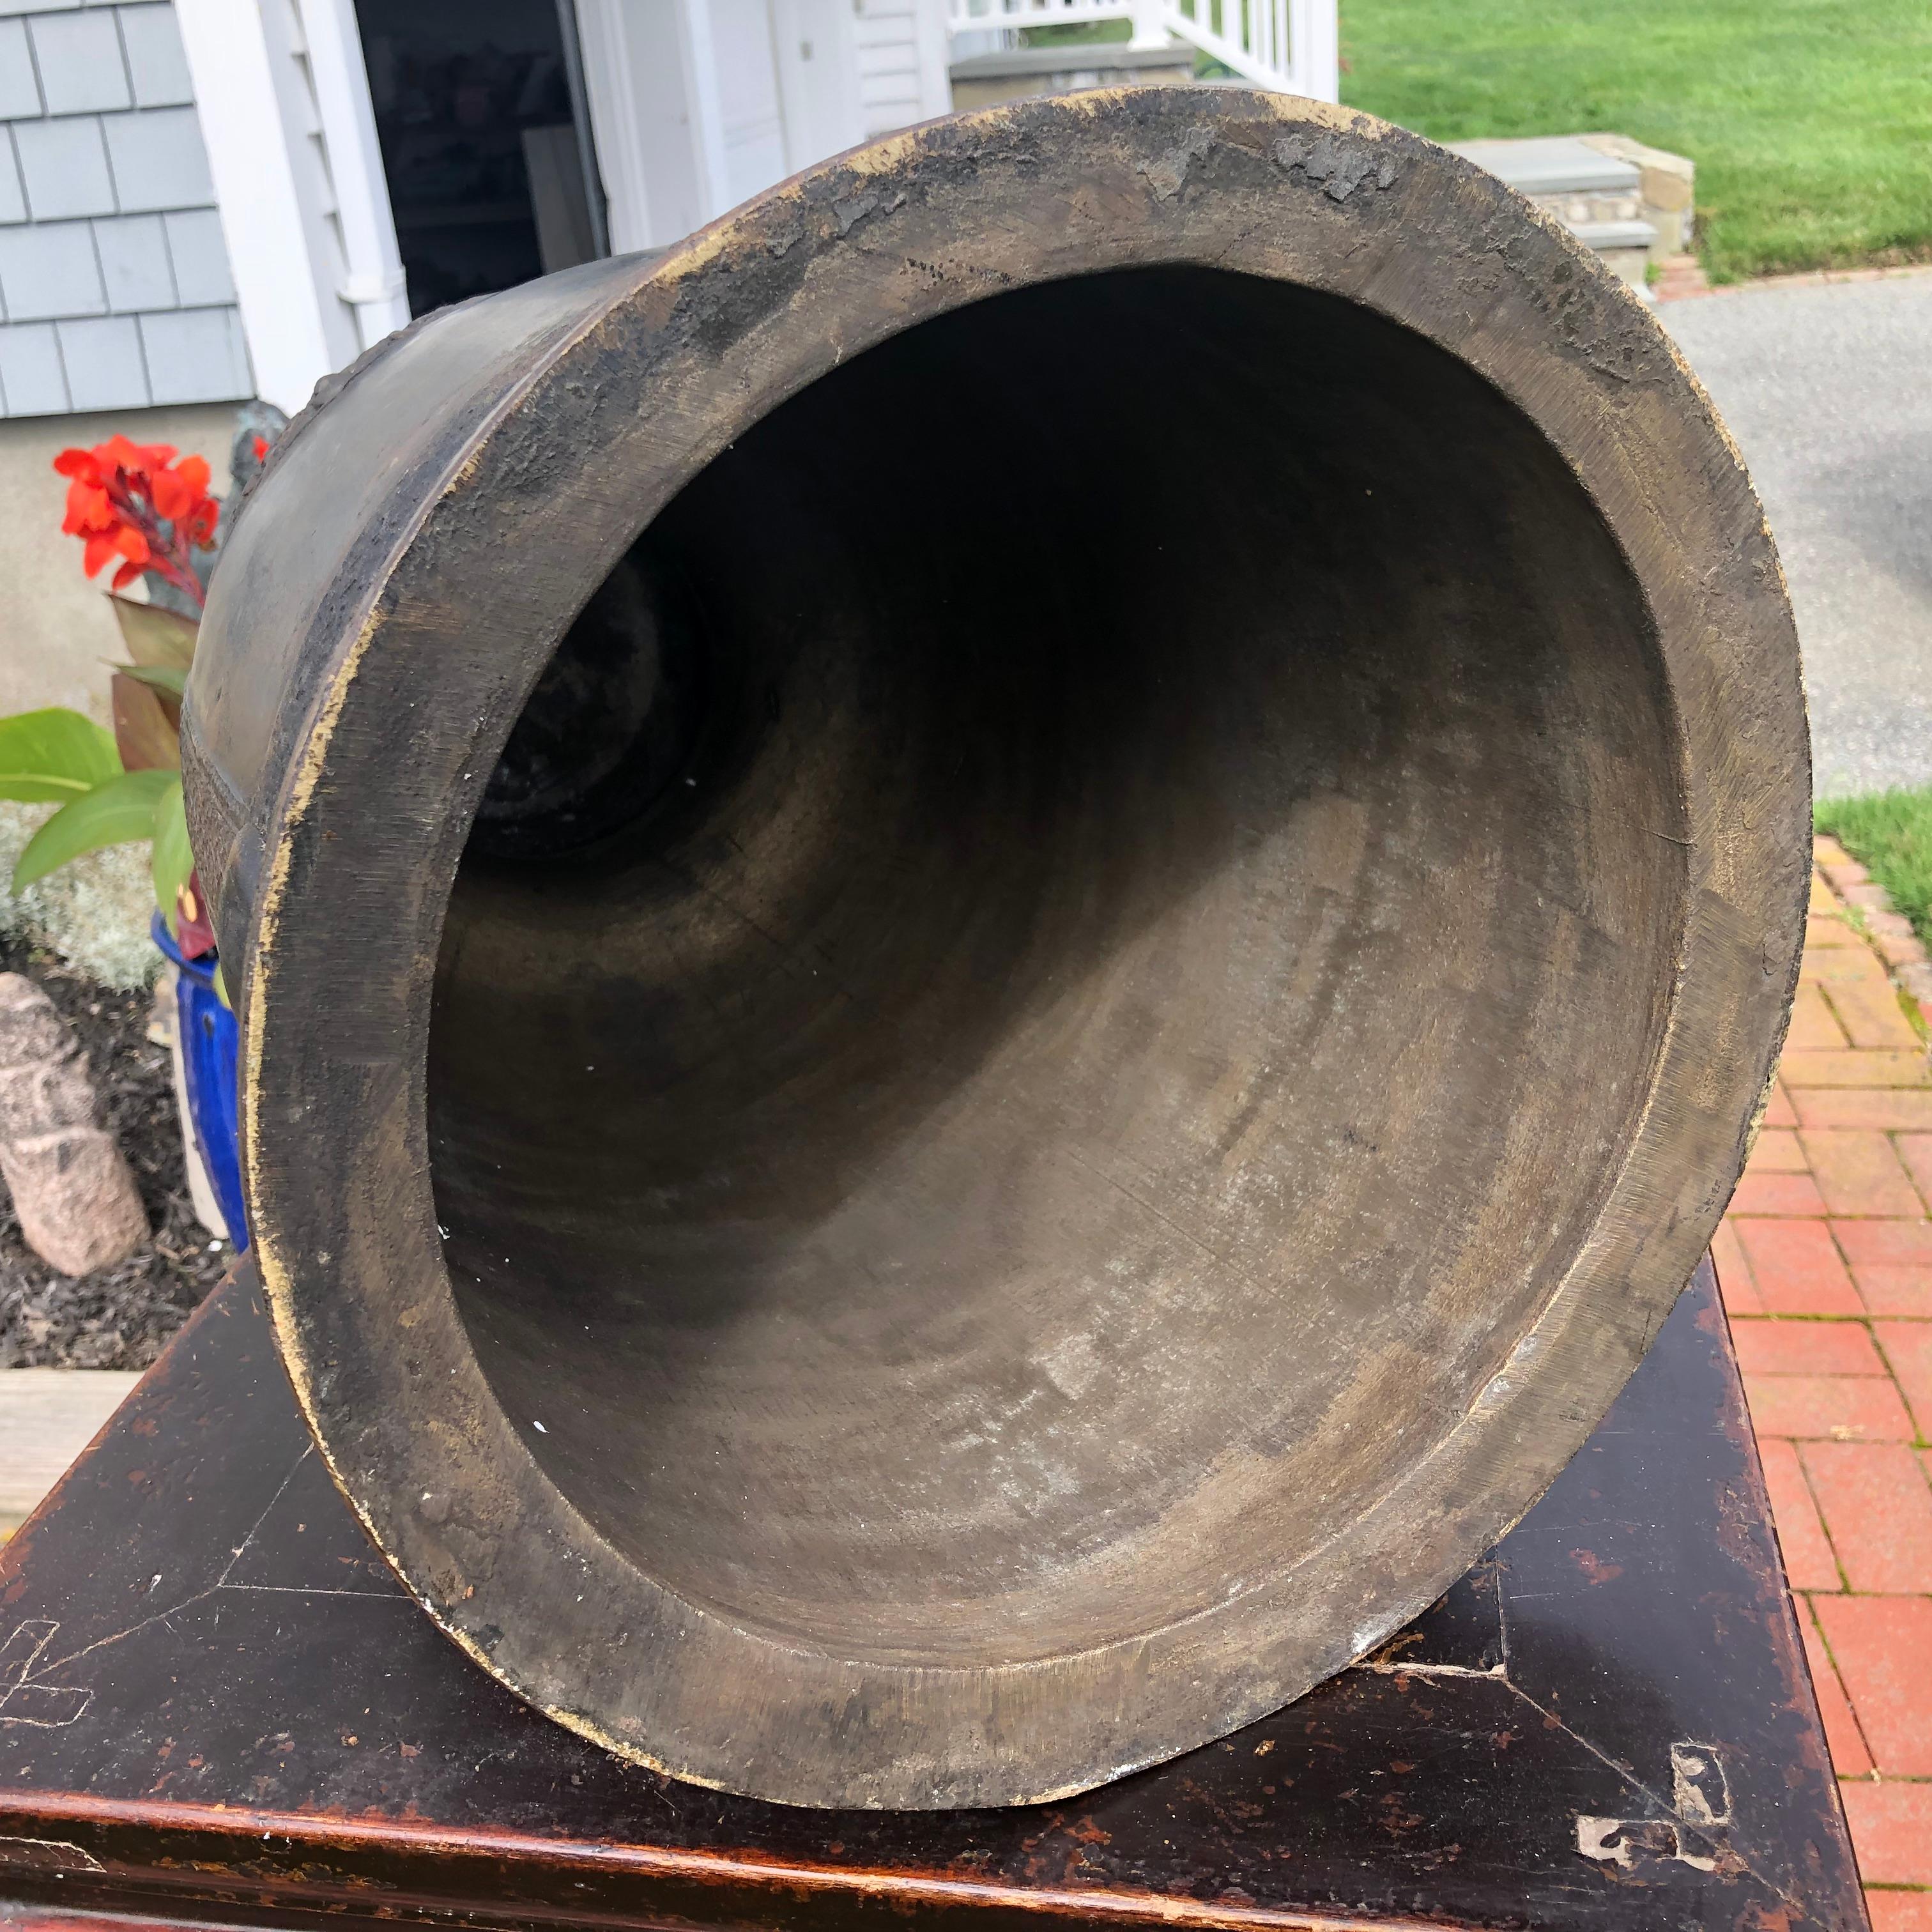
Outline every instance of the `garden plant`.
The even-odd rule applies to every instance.
[[[214,551],[220,512],[206,460],[165,445],[138,445],[118,434],[92,448],[64,450],[53,466],[69,480],[64,531],[85,542],[84,568],[90,578],[114,564],[110,596],[130,661],[111,668],[111,731],[69,707],[47,707],[0,720],[0,798],[58,806],[22,851],[11,880],[15,893],[76,856],[109,844],[149,840],[156,906],[184,956],[198,958],[214,944],[196,883],[182,802],[178,736],[181,703],[194,650],[205,587],[196,555]],[[169,603],[136,602],[122,593],[143,576],[174,592]]]

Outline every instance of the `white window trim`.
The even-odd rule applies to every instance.
[[[724,212],[729,205],[723,123],[707,0],[578,0],[577,13],[593,143],[608,203],[610,245],[616,254],[668,245]]]
[[[287,74],[278,74],[259,0],[178,0],[175,2],[257,392],[292,414],[305,404],[317,382],[341,364],[344,303],[353,311],[356,341],[365,348],[409,320],[400,260],[352,0],[295,0],[315,92],[324,152],[348,263],[344,277],[316,260],[296,180],[283,100]]]
[[[349,270],[337,294],[356,309],[360,344],[366,350],[410,321],[405,283],[353,0],[298,0]]]
[[[266,35],[256,0],[176,0],[176,8],[256,389],[260,396],[292,414],[306,402],[316,383],[331,370],[320,287],[309,249]]]

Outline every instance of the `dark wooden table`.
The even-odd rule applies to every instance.
[[[1867,1923],[1713,1280],[1706,1264],[1617,1406],[1544,1501],[1466,1580],[1378,1656],[1228,1740],[1063,1805],[953,1815],[806,1813],[718,1795],[628,1767],[524,1708],[443,1640],[391,1579],[310,1451],[248,1275],[214,1295],[0,1562],[0,1922],[38,1926],[83,1914],[286,1927],[374,1918],[490,1926],[860,1927],[1444,1925],[1789,1932]]]

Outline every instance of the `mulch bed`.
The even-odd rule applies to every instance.
[[[168,1049],[148,1039],[152,994],[112,991],[71,971],[50,952],[0,936],[0,970],[20,971],[41,986],[80,1036],[91,1064],[104,1120],[128,1160],[154,1233],[150,1246],[118,1265],[76,1279],[59,1275],[25,1246],[10,1202],[0,1192],[0,1366],[137,1369],[146,1366],[225,1272],[232,1257],[227,1242],[214,1243],[195,1218],[190,1199]]]

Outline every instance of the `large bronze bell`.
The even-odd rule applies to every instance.
[[[604,261],[433,315],[364,359],[296,425],[243,509],[212,598],[186,724],[192,824],[245,1030],[245,1168],[262,1274],[292,1377],[331,1468],[411,1591],[478,1662],[561,1722],[679,1777],[798,1804],[922,1808],[1015,1804],[1071,1792],[1204,1743],[1289,1700],[1412,1618],[1534,1499],[1604,1412],[1712,1235],[1762,1106],[1795,979],[1806,886],[1808,759],[1798,652],[1774,549],[1736,452],[1654,320],[1567,235],[1471,164],[1360,115],[1246,91],[1184,88],[1043,99],[921,128],[820,166],[658,256]]]

